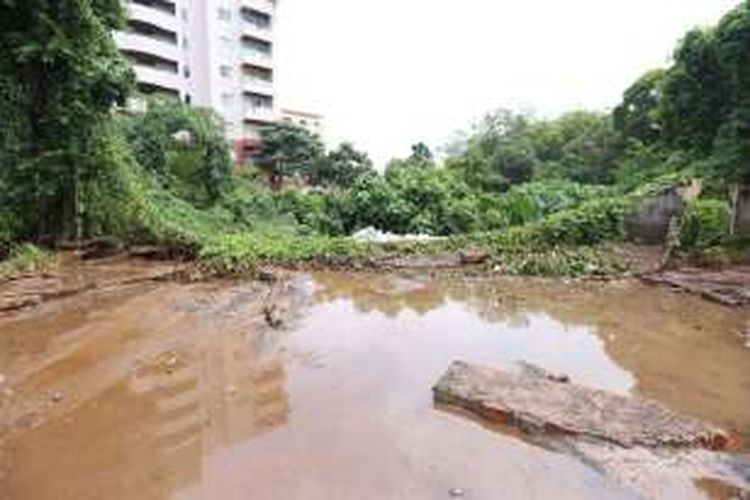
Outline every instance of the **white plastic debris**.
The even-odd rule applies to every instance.
[[[387,243],[413,241],[433,241],[443,239],[442,237],[437,237],[426,234],[397,234],[381,231],[371,226],[353,233],[352,237],[355,241],[363,243]]]

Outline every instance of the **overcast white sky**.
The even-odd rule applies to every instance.
[[[739,0],[286,0],[279,0],[277,59],[280,103],[287,106],[320,112],[326,116],[327,139],[331,144],[348,138],[380,163],[394,156],[407,156],[411,144],[421,140],[434,147],[443,143],[455,130],[467,127],[475,118],[496,107],[529,108],[544,116],[578,108],[607,109],[616,104],[623,90],[645,70],[666,64],[677,40],[692,26],[712,24]]]

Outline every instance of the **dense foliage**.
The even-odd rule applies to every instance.
[[[306,176],[310,175],[324,154],[324,148],[320,138],[302,127],[289,123],[282,122],[264,126],[261,130],[261,146],[254,156],[254,162],[270,173],[271,181],[275,187],[279,187],[283,182],[284,177],[296,174]]]
[[[223,132],[222,124],[218,116],[210,110],[197,109],[178,102],[151,101],[146,112],[121,115],[119,122],[124,134],[131,146],[135,159],[143,168],[152,173],[168,189],[176,193],[180,197],[198,206],[209,206],[232,189],[233,169],[230,149]]]
[[[750,177],[750,2],[745,0],[721,19],[716,27],[691,30],[682,40],[675,51],[673,65],[663,70],[654,70],[645,75],[626,91],[623,102],[614,112],[616,128],[625,141],[636,146],[651,145],[666,151],[681,153],[685,164],[693,165],[699,174],[716,177],[725,182],[747,182]]]
[[[567,113],[554,120],[541,120],[527,114],[520,114],[505,110],[500,110],[486,116],[469,136],[460,154],[451,156],[446,161],[447,168],[457,171],[473,187],[487,191],[503,191],[514,185],[537,179],[567,179],[583,183],[607,183],[614,180],[613,172],[618,151],[618,142],[610,117],[604,114],[581,111]]]
[[[123,102],[133,80],[132,71],[115,47],[109,31],[121,25],[123,18],[119,2],[102,0],[30,0],[21,2],[2,0],[0,4],[0,184],[0,206],[5,214],[0,216],[0,234],[9,231],[17,237],[75,237],[83,235],[88,214],[86,193],[93,189],[92,184],[106,165],[92,162],[92,153],[100,129],[109,119],[112,105]],[[10,220],[12,225],[2,228]]]
[[[342,143],[335,149],[331,151],[324,157],[319,159],[313,166],[309,175],[309,180],[312,185],[331,187],[337,186],[346,188],[350,187],[361,177],[371,175],[375,173],[372,162],[366,153],[359,151],[350,143]]]

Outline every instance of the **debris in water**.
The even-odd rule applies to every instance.
[[[273,329],[280,328],[283,324],[283,320],[280,315],[278,307],[274,304],[264,306],[263,311],[266,323]]]
[[[586,437],[627,447],[642,446],[653,448],[666,447],[702,447],[710,449],[724,449],[730,444],[730,436],[723,430],[690,417],[678,415],[654,401],[638,397],[626,397],[569,383],[561,379],[551,378],[545,370],[524,363],[519,371],[511,372],[455,361],[433,389],[436,403],[460,407],[488,420],[505,424],[512,424],[527,432],[534,430]]]

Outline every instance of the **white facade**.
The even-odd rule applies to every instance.
[[[323,139],[324,137],[324,116],[320,114],[307,111],[294,110],[286,108],[282,108],[279,112],[279,119],[284,122],[291,123],[304,128]]]
[[[234,141],[238,150],[258,139],[257,126],[277,119],[274,77],[274,29],[276,0],[128,0],[126,4],[129,17],[127,30],[115,34],[118,47],[133,61],[140,90],[146,93],[160,93],[172,95],[197,106],[214,108],[225,121],[228,136]]]

